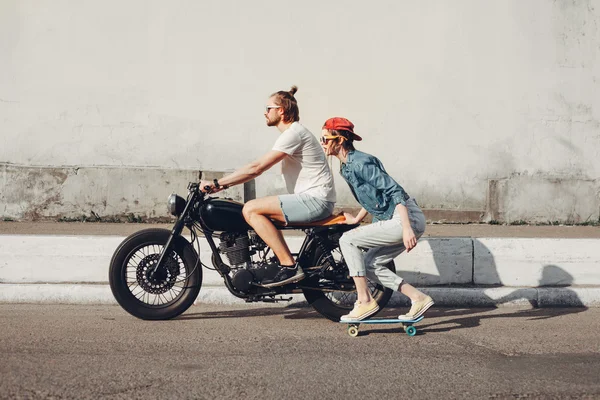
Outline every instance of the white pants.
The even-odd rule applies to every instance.
[[[377,222],[369,225],[359,227],[343,234],[339,241],[340,248],[352,277],[363,276],[393,290],[397,290],[403,279],[388,269],[386,265],[405,250],[403,242],[403,229],[399,214],[396,211],[390,220]],[[425,230],[426,221],[423,212],[412,198],[405,203],[408,210],[410,224],[417,238],[421,237]]]

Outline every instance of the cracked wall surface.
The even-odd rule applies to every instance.
[[[342,115],[352,120],[363,139],[356,147],[379,157],[387,169],[423,207],[448,220],[598,221],[600,203],[600,0],[560,1],[507,1],[435,0],[428,2],[385,0],[373,4],[356,0],[344,2],[344,19],[336,2],[284,2],[276,9],[266,0],[238,4],[183,1],[173,4],[143,1],[90,3],[67,0],[46,8],[30,2],[3,1],[0,24],[0,162],[25,168],[39,166],[72,172],[73,168],[100,168],[117,175],[109,181],[118,186],[120,173],[131,176],[144,169],[183,171],[230,171],[268,152],[280,132],[265,125],[263,107],[270,94],[297,84],[301,122],[317,135],[325,119]],[[73,193],[56,192],[61,178],[32,174],[17,186],[5,183],[0,211],[7,215],[46,212]],[[275,169],[256,179],[255,196],[279,194],[283,187]],[[333,160],[340,206],[357,206]],[[85,205],[97,195],[81,191],[77,204]],[[290,62],[278,60],[275,49],[287,49]],[[110,191],[128,193],[132,188],[110,187]],[[22,193],[40,198],[20,200]],[[349,30],[348,21],[358,22]]]
[[[511,223],[520,221],[538,223],[556,222],[575,223],[597,222],[600,203],[598,196],[600,185],[598,180],[578,178],[573,176],[557,177],[550,177],[542,175],[514,175],[507,178],[490,181],[488,196],[487,220],[504,221]]]
[[[167,198],[172,192],[186,198],[188,183],[197,181],[199,171],[187,171],[140,168],[67,168],[27,167],[11,165],[0,165],[0,216],[6,219],[27,220],[59,219],[70,220],[101,220],[110,221],[118,219],[125,220],[129,215],[148,221],[170,219],[167,209]],[[223,191],[223,196],[239,201],[243,201],[243,185]],[[203,177],[207,179],[219,178],[223,173],[207,172]]]

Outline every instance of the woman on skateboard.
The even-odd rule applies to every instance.
[[[355,283],[358,298],[351,313],[341,317],[342,322],[360,321],[372,315],[379,310],[379,306],[371,295],[366,278],[377,281],[384,286],[400,292],[410,298],[412,305],[409,312],[404,315],[400,315],[398,319],[415,319],[424,314],[434,303],[431,298],[408,283],[384,266],[405,250],[409,253],[417,244],[418,238],[425,232],[425,217],[417,204],[394,179],[388,175],[378,158],[355,149],[353,143],[363,139],[353,131],[354,125],[345,118],[336,117],[326,120],[322,130],[321,143],[326,154],[336,156],[340,161],[340,173],[348,184],[355,198],[363,207],[356,216],[344,212],[347,224],[357,224],[370,212],[373,217],[373,224],[362,226],[345,233],[340,240],[340,248]]]

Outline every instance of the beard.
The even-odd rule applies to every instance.
[[[266,120],[267,126],[271,127],[272,126],[277,126],[281,120],[281,116],[277,115],[276,117],[272,118],[271,118],[266,117]]]

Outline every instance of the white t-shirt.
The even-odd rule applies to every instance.
[[[281,133],[274,145],[272,150],[283,152],[289,155],[282,160],[282,172],[288,192],[297,194],[304,193],[320,199],[332,202],[336,202],[336,196],[332,173],[327,162],[326,156],[316,137],[298,122],[294,122],[288,129]]]

